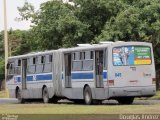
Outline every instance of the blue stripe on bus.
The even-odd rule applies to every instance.
[[[107,79],[108,78],[107,73],[108,72],[103,72],[103,79]]]
[[[17,82],[21,82],[21,77],[15,77],[15,79]]]
[[[72,73],[72,79],[93,79],[93,73],[92,72],[90,73]]]
[[[36,80],[33,80],[33,76],[27,76],[27,81],[35,81],[48,80],[52,80],[52,74],[48,74],[44,75],[34,75],[36,76]],[[16,82],[21,82],[21,77],[19,76],[20,77],[15,77]]]
[[[93,73],[94,72],[89,72],[91,73],[72,73],[72,79],[93,79],[94,78],[93,75],[94,77]],[[107,79],[107,72],[103,72],[103,79]]]
[[[33,76],[27,76],[27,81],[33,81]]]
[[[93,79],[94,77],[92,76],[94,76],[93,72],[89,72],[87,73],[74,73],[70,74],[72,75],[72,80],[81,79]],[[33,80],[33,76],[27,76],[27,81],[40,81],[45,80],[43,81],[48,80],[52,80],[53,78],[52,74],[46,74],[38,75],[40,74],[36,75],[34,76],[36,76],[36,80]],[[103,72],[103,79],[107,79],[108,75],[107,77],[107,72]],[[17,82],[21,82],[21,77],[19,76],[17,77],[15,77],[15,78]],[[62,76],[62,81],[63,79],[63,74]]]
[[[27,81],[33,81],[33,76],[27,76]],[[15,77],[15,79],[17,82],[21,82],[21,77]]]
[[[52,80],[52,74],[46,74],[44,75],[36,75],[36,79],[37,81],[46,80]]]

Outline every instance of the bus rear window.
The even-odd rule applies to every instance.
[[[116,66],[120,66],[135,65],[150,65],[152,61],[150,60],[152,60],[151,57],[151,51],[150,47],[144,46],[123,46],[121,47],[117,47],[113,48],[113,65]]]

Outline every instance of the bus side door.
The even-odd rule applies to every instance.
[[[97,88],[101,88],[104,87],[103,80],[103,66],[104,62],[103,59],[104,61],[103,56],[103,52],[104,54],[103,50],[97,50],[99,51],[95,51],[95,78],[96,86]]]
[[[65,88],[71,88],[71,53],[68,53],[64,55],[64,59],[65,61],[64,60],[65,66]]]
[[[22,59],[22,89],[27,89],[27,59]]]

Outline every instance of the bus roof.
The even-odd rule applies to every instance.
[[[8,57],[10,58],[8,59],[21,58],[31,57],[37,55],[51,54],[56,51],[63,52],[68,52],[77,51],[81,51],[83,48],[83,50],[87,50],[98,49],[110,46],[115,46],[130,45],[146,45],[151,46],[151,43],[145,42],[125,42],[121,41],[113,42],[108,41],[110,42],[101,42],[98,44],[78,44],[78,45],[77,47],[67,48],[62,48],[55,50],[42,51],[38,52],[32,52],[27,54],[15,56]]]

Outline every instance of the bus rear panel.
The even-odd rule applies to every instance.
[[[153,54],[152,45],[148,43],[144,44],[145,43],[141,44],[133,44],[123,45],[113,46],[112,49],[112,65],[111,70],[112,68],[112,74],[111,72],[114,81],[114,85],[110,86],[109,87],[109,91],[110,97],[116,97],[131,96],[136,97],[151,96],[155,95],[156,90],[155,83],[155,73],[154,58]]]

